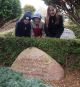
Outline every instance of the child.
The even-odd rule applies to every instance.
[[[48,5],[47,14],[47,15],[45,19],[45,31],[47,36],[50,37],[60,38],[60,37],[64,30],[63,21],[62,15],[59,14],[57,10],[56,5],[50,5],[49,7]]]
[[[42,18],[40,13],[35,12],[32,18],[33,22],[32,23],[32,28],[33,36],[36,37],[42,37],[43,35],[44,24],[41,20],[41,18]]]
[[[32,13],[30,12],[26,12],[22,18],[21,20],[16,23],[15,35],[19,37],[23,37],[22,36],[26,37],[30,37],[31,35],[31,23],[30,22]]]

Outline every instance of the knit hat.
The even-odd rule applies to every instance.
[[[30,11],[28,11],[24,14],[23,19],[26,19],[31,20],[32,14]]]
[[[39,12],[35,12],[32,17],[32,19],[37,18],[41,19],[42,18],[40,13]]]

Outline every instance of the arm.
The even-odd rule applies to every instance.
[[[46,24],[42,23],[42,37],[45,37],[46,36],[45,29],[45,25]]]
[[[64,30],[63,18],[63,16],[61,14],[59,20],[59,25],[62,31]]]
[[[15,28],[15,36],[19,36],[20,35],[19,32],[19,27],[20,29],[19,24],[19,22],[17,22]]]
[[[33,26],[33,22],[31,22],[31,37],[34,37]]]
[[[56,37],[59,38],[60,38],[60,37],[62,34],[64,30],[63,19],[62,15],[60,15],[59,20],[59,27],[58,25],[59,29],[59,32],[58,32]]]
[[[46,36],[48,36],[48,26],[49,20],[49,16],[46,16],[45,20],[44,29]]]

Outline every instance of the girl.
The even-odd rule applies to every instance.
[[[50,5],[49,7],[48,5],[47,14],[47,15],[45,19],[45,28],[46,36],[51,37],[60,38],[60,37],[64,30],[63,24],[63,20],[62,15],[59,14],[57,10],[56,5]]]
[[[35,12],[32,18],[33,22],[32,23],[32,28],[33,36],[36,37],[42,37],[43,35],[44,24],[43,23],[41,20],[41,18],[42,18],[40,13]]]
[[[30,22],[32,13],[30,12],[26,12],[22,18],[21,20],[16,23],[15,35],[19,37],[23,37],[22,36],[26,37],[30,37],[31,35],[31,23]]]

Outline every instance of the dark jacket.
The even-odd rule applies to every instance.
[[[25,24],[21,21],[20,21],[16,23],[15,35],[21,37],[21,36],[30,37],[31,35],[31,24],[29,23],[30,24]]]
[[[55,21],[57,20],[56,16],[52,16],[52,18],[50,15],[49,20],[48,27],[46,27],[46,35],[49,37],[61,38],[60,37],[64,30],[63,23],[63,19],[61,15],[59,15],[58,20],[59,21]]]

